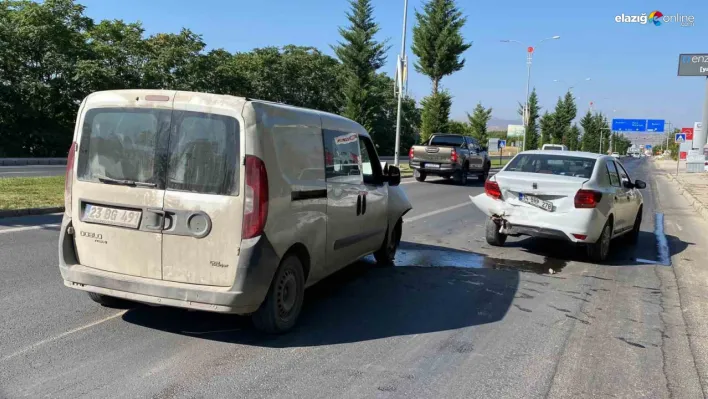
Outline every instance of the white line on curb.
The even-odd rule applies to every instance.
[[[29,226],[13,228],[5,229],[0,230],[0,234],[12,233],[17,232],[35,230],[43,229],[48,228],[54,228],[59,227],[62,225],[60,224],[45,224],[41,225]]]
[[[444,208],[429,212],[408,218],[404,218],[404,222],[413,222],[424,218],[442,213],[459,208],[473,204],[470,202],[463,203]]]

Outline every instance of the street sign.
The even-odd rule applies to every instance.
[[[686,134],[684,133],[676,133],[675,136],[675,143],[682,143],[686,142]]]
[[[652,145],[646,145],[645,148],[650,151],[652,149]]]
[[[612,131],[623,132],[643,132],[647,131],[647,120],[643,119],[612,119]]]
[[[507,134],[507,139],[517,138],[522,138],[524,135],[525,129],[523,125],[510,125],[512,124],[508,125]]]
[[[708,76],[708,54],[680,54],[678,62],[678,76]]]
[[[649,119],[648,121],[647,119],[647,132],[664,132],[665,122],[665,120],[653,120]]]
[[[682,134],[683,132],[686,136],[686,140],[693,140],[694,130],[694,128],[682,128],[681,131]]]
[[[498,147],[500,148],[504,148],[506,145],[506,140],[499,140],[498,143]]]

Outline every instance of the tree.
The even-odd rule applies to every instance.
[[[550,133],[551,143],[554,144],[559,144],[563,143],[563,138],[566,132],[566,118],[564,114],[565,110],[565,106],[563,98],[559,97],[555,108],[552,126]]]
[[[453,134],[458,134],[467,136],[471,136],[471,131],[469,126],[467,123],[453,120],[448,122],[448,127],[447,132]]]
[[[427,142],[433,134],[447,132],[449,115],[452,102],[452,98],[446,90],[441,92],[436,93],[424,98],[421,102],[422,107],[420,137],[421,142]]]
[[[350,0],[351,11],[346,14],[351,26],[347,28],[339,28],[339,32],[343,39],[337,46],[332,46],[335,53],[344,66],[345,78],[343,91],[345,102],[344,116],[358,122],[368,130],[372,128],[375,109],[382,105],[382,98],[373,95],[373,88],[376,71],[385,64],[385,54],[388,49],[386,42],[378,42],[373,39],[380,28],[373,18],[373,7],[370,0]]]
[[[392,89],[394,81],[385,74],[381,73],[376,75],[374,82],[374,94],[383,100],[382,106],[377,108],[374,113],[373,128],[369,132],[374,140],[379,154],[394,155],[398,100]],[[402,106],[400,148],[401,154],[407,154],[407,149],[414,145],[418,136],[418,126],[420,126],[420,111],[416,106],[416,102],[412,97],[403,97]]]
[[[548,144],[552,142],[551,140],[552,132],[554,128],[555,121],[554,114],[546,111],[540,119],[539,123],[541,132],[541,139],[539,144],[539,148],[543,146],[543,144]]]
[[[467,112],[469,126],[473,137],[477,139],[482,146],[488,146],[487,124],[491,118],[492,108],[485,109],[480,102],[478,103],[470,116]]]
[[[525,149],[528,150],[539,149],[539,142],[538,121],[540,109],[538,102],[538,96],[534,87],[529,97],[528,127],[526,127],[525,142]],[[524,113],[525,103],[519,103],[519,108],[518,113],[523,119]]]
[[[606,118],[600,113],[592,114],[589,110],[581,120],[580,124],[584,130],[582,138],[582,150],[596,153],[600,151],[600,144],[602,140],[602,147],[603,153],[608,150],[609,140],[609,125]]]
[[[566,143],[567,141],[568,150],[575,151],[580,149],[580,137],[581,133],[579,128],[577,124],[573,124],[571,128],[568,131]]]
[[[415,70],[429,77],[432,82],[432,92],[434,96],[439,90],[439,84],[442,78],[462,69],[465,63],[465,59],[460,57],[465,51],[471,47],[471,43],[466,43],[460,32],[466,21],[461,11],[457,8],[454,0],[430,0],[425,4],[423,13],[415,12],[417,22],[413,29],[413,40],[412,51],[418,58],[415,64]]]

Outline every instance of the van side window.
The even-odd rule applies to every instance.
[[[378,185],[382,184],[383,178],[383,173],[381,167],[381,165],[373,144],[369,138],[364,136],[359,136],[361,157],[363,177],[364,184]]]
[[[323,129],[323,133],[325,157],[325,172],[326,180],[332,182],[352,184],[360,184],[363,182],[361,170],[361,164],[358,134],[332,130]]]
[[[167,189],[172,190],[221,195],[233,195],[238,194],[239,164],[239,129],[237,120],[231,117],[220,115],[186,111],[175,111],[173,118],[173,127],[169,147],[169,171],[167,179]]]

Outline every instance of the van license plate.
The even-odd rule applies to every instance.
[[[534,206],[549,212],[552,212],[553,208],[553,204],[550,202],[542,200],[534,196],[526,195],[520,192],[519,197],[520,201]]]
[[[141,211],[127,210],[94,205],[86,205],[83,217],[83,221],[86,222],[118,226],[125,227],[138,228],[141,217]]]

